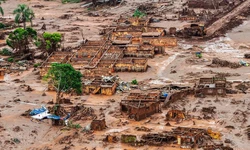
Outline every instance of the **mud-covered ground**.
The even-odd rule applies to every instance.
[[[168,147],[153,147],[149,146],[137,147],[132,147],[119,143],[106,143],[102,141],[108,134],[120,136],[122,134],[130,134],[141,135],[148,132],[136,131],[134,127],[139,127],[144,126],[151,129],[155,133],[171,130],[172,127],[182,126],[187,127],[197,127],[206,129],[211,126],[213,130],[223,133],[222,142],[226,139],[233,141],[226,145],[242,150],[247,150],[250,145],[245,132],[246,127],[250,125],[249,116],[249,108],[250,102],[249,89],[246,94],[239,91],[239,94],[229,95],[225,97],[209,97],[203,98],[187,97],[170,105],[181,110],[184,108],[194,116],[202,116],[201,111],[202,107],[207,107],[214,106],[216,112],[213,119],[203,120],[194,119],[177,124],[176,122],[170,122],[171,127],[166,126],[165,115],[170,108],[163,109],[161,113],[155,114],[148,118],[138,122],[129,119],[119,112],[121,99],[127,95],[129,91],[125,93],[117,93],[113,96],[91,95],[85,95],[78,97],[69,97],[74,104],[85,104],[86,107],[92,107],[97,116],[105,116],[106,122],[108,128],[103,131],[97,131],[89,133],[83,132],[82,129],[73,129],[67,130],[60,127],[51,126],[51,120],[36,121],[20,115],[29,109],[39,108],[43,104],[49,106],[47,103],[56,97],[54,92],[48,92],[43,96],[44,91],[47,85],[39,79],[38,71],[34,71],[32,68],[18,75],[13,73],[4,83],[0,83],[0,149],[16,149],[20,150],[27,149],[39,149],[43,150],[50,149],[54,150],[63,149],[101,149],[111,149],[115,150],[126,149],[139,149],[144,150],[151,149],[164,150],[176,150],[180,148]],[[171,83],[193,86],[196,81],[201,77],[211,77],[219,73],[227,73],[227,79],[230,81],[249,81],[250,71],[248,67],[242,67],[235,69],[227,67],[213,67],[209,66],[215,57],[237,63],[241,60],[250,61],[243,58],[244,54],[250,51],[249,47],[246,43],[236,42],[227,37],[222,37],[205,42],[200,42],[180,40],[178,46],[174,48],[166,48],[166,55],[156,55],[154,59],[149,60],[149,68],[147,72],[143,73],[116,73],[122,80],[131,82],[134,78],[148,86],[157,87]],[[40,29],[45,22],[48,32],[60,32],[65,33],[65,46],[77,46],[82,40],[81,31],[82,29],[84,38],[93,39],[100,39],[99,30],[105,25],[111,25],[114,19],[120,15],[135,9],[138,3],[146,2],[146,0],[139,0],[129,1],[124,4],[109,8],[104,8],[95,13],[107,16],[89,17],[87,14],[91,11],[86,8],[81,8],[81,3],[75,4],[63,4],[59,1],[23,1],[9,0],[1,5],[5,11],[5,17],[13,18],[12,12],[18,4],[24,3],[29,5],[35,11],[36,17],[34,24],[38,25],[34,28]],[[79,123],[83,128],[90,124],[91,120],[81,120],[73,123]],[[196,51],[203,51],[203,56],[200,60],[194,56]],[[34,91],[26,91],[22,88],[24,84],[29,85]],[[19,79],[25,82],[15,83],[13,79]],[[59,19],[65,14],[70,16],[66,19]],[[32,7],[35,5],[43,5],[43,8]],[[159,26],[168,27],[163,23],[158,23]],[[224,128],[232,125],[234,129]],[[72,27],[76,29],[67,30]],[[174,69],[177,73],[172,73]],[[197,111],[193,111],[195,107]],[[18,139],[20,143],[15,140]]]

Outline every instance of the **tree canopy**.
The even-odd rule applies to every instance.
[[[43,43],[42,43],[49,54],[53,52],[53,51],[57,51],[60,46],[61,39],[62,37],[60,33],[49,33],[45,32],[43,35]]]
[[[14,52],[21,53],[27,53],[29,52],[29,48],[28,46],[32,40],[33,41],[37,36],[37,32],[33,29],[29,27],[25,29],[22,28],[18,28],[14,30],[14,31],[10,33],[6,41],[7,45],[11,47],[14,51]]]
[[[33,10],[28,7],[27,5],[23,4],[19,4],[18,7],[12,12],[16,15],[15,17],[15,21],[18,25],[21,21],[23,24],[24,29],[26,29],[26,22],[31,22],[31,27],[32,25],[32,18],[33,20],[35,16]]]
[[[57,93],[56,103],[59,103],[60,101],[60,97],[62,93],[76,92],[77,94],[81,94],[82,92],[82,84],[81,80],[82,74],[78,71],[77,71],[69,64],[57,63],[53,63],[51,66],[51,67],[48,72],[44,78],[46,80],[50,83],[48,84],[52,84],[55,89]]]

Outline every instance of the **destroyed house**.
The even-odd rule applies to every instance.
[[[137,121],[143,120],[144,119],[156,113],[159,113],[161,110],[159,98],[160,94],[158,93],[150,93],[146,94],[142,93],[130,93],[129,95],[122,100],[120,104],[121,108],[121,111],[127,114],[129,118],[134,119]]]
[[[188,7],[191,8],[197,8],[212,9],[218,9],[221,2],[225,0],[188,0]]]
[[[126,18],[122,16],[120,18],[115,21],[119,24],[122,23],[124,23],[129,24],[135,26],[148,26],[150,23],[150,18],[138,18],[134,17]]]
[[[162,28],[158,27],[153,27],[137,26],[128,26],[122,27],[124,26],[120,26],[116,28],[112,34],[112,38],[110,39],[115,39],[115,37],[119,37],[121,36],[137,38],[142,36],[145,37],[157,37],[164,36],[166,35],[166,31]]]
[[[155,37],[142,37],[141,42],[141,44],[148,44],[159,47],[173,47],[177,46],[177,39],[172,37],[157,37],[159,38]]]
[[[215,77],[211,78],[200,78],[199,82],[196,88],[196,95],[201,95],[199,94],[206,95],[225,95],[226,93],[226,78],[218,77]]]
[[[96,119],[92,121],[90,126],[92,131],[93,130],[101,131],[107,128],[105,119]]]
[[[154,46],[150,45],[142,45],[134,44],[130,44],[123,47],[119,47],[124,49],[124,55],[125,57],[129,57],[146,58],[153,58],[155,54],[155,51],[159,50]]]
[[[166,117],[166,121],[181,121],[185,119],[186,117],[185,113],[183,111],[179,110],[171,110],[167,112]]]
[[[92,77],[94,78],[87,79],[83,79],[83,92],[87,94],[99,94],[111,96],[112,95],[116,92],[117,83],[114,79],[114,81],[104,81],[102,77]]]
[[[195,12],[194,10],[191,10],[187,8],[184,8],[183,10],[179,12],[179,20],[186,21],[188,20],[193,21],[197,20],[198,19],[197,15],[198,16]]]
[[[166,131],[162,133],[158,133],[152,134],[153,133],[146,134],[141,137],[142,141],[146,141],[144,142],[149,145],[154,145],[161,146],[165,144],[175,144],[179,146],[181,148],[186,148],[190,149],[191,148],[200,147],[203,145],[205,145],[206,141],[211,140],[205,129],[191,128],[182,127],[178,127],[173,129],[171,130],[173,131]]]
[[[147,70],[148,65],[147,60],[148,59],[140,58],[125,58],[123,59],[117,60],[115,65],[114,66],[114,71],[117,72],[146,72]]]
[[[92,58],[96,55],[97,55],[98,51],[103,47],[100,46],[83,46],[78,50],[76,51],[75,55],[71,60],[71,62],[70,62],[75,69],[77,69],[81,70],[89,64]]]
[[[51,66],[52,63],[70,63],[71,58],[76,54],[72,52],[63,52],[59,51],[61,52],[57,51],[59,52],[54,52],[50,54],[47,58],[42,64],[40,67],[40,76],[44,76],[48,71]]]

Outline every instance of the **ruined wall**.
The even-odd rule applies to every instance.
[[[90,93],[95,94],[100,90],[100,85],[95,85],[91,84],[93,85],[83,85],[83,92],[87,94],[92,94]]]
[[[162,38],[142,38],[142,43],[148,43],[154,46],[158,46],[169,47],[173,47],[177,46],[177,39],[175,38],[169,37],[166,37]]]
[[[195,91],[191,89],[187,89],[189,90],[184,90],[174,93],[173,94],[169,96],[164,105],[167,106],[174,102],[176,102],[176,101],[184,98],[188,96],[189,95],[194,95],[195,93]]]
[[[149,106],[145,106],[143,107],[141,106],[140,108],[121,103],[121,111],[128,113],[128,114],[130,118],[134,118],[137,121],[139,121],[148,117],[156,113],[160,112],[161,108],[160,110],[160,102],[155,102],[150,104],[145,104]]]
[[[91,130],[95,130],[100,131],[106,129],[107,126],[106,125],[105,119],[101,119],[103,120],[93,120],[91,123]]]
[[[130,72],[146,72],[147,70],[147,68],[148,64],[146,59],[134,59],[126,61],[125,60],[117,62],[114,66],[114,70],[117,72],[129,71]]]
[[[188,3],[188,7],[191,8],[200,8],[211,9],[215,9],[216,7],[216,10],[219,6],[219,2],[220,4],[221,0],[189,0]]]
[[[114,94],[115,94],[117,85],[116,83],[111,87],[101,87],[101,94],[110,96]]]
[[[114,40],[118,37],[125,37],[126,35],[130,35],[134,37],[141,37],[139,36],[143,33],[141,32],[136,32],[122,31],[115,31],[117,32],[113,32],[112,35],[111,40]]]
[[[218,95],[222,96],[226,95],[226,89],[224,88],[204,88],[200,89],[197,89],[195,95],[195,96],[210,95],[214,95],[214,96]]]
[[[160,111],[160,102],[157,102],[152,104],[148,107],[144,107],[139,109],[139,112],[137,109],[137,113],[135,115],[135,120],[138,121],[146,118],[156,113],[159,113]]]

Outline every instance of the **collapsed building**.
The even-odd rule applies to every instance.
[[[234,1],[228,0],[188,0],[188,7],[191,8],[197,8],[212,9],[217,9],[221,6],[228,5],[234,5]]]
[[[163,28],[149,27],[149,19],[128,18],[124,18],[120,17],[117,21],[118,24],[124,22],[128,22],[132,24],[128,26],[118,26],[105,29],[104,34],[102,39],[94,41],[92,40],[85,40],[83,44],[79,47],[77,49],[73,49],[72,52],[54,52],[48,56],[48,58],[44,61],[40,67],[40,75],[43,76],[47,73],[50,68],[52,63],[68,63],[72,65],[75,69],[80,71],[83,75],[84,79],[83,84],[83,91],[88,94],[96,94],[113,95],[115,91],[117,84],[116,82],[103,82],[101,78],[104,76],[112,76],[112,72],[146,72],[148,67],[148,59],[153,58],[155,54],[160,54],[164,53],[166,47],[172,47],[177,46],[177,39],[173,37],[166,36],[166,32]]]
[[[212,78],[200,78],[199,83],[197,84],[195,92],[195,96],[199,96],[212,95],[218,95],[225,96],[226,94],[226,78],[220,77],[214,77]]]
[[[129,118],[134,119],[137,121],[142,120],[156,113],[158,113],[161,111],[160,100],[159,101],[160,94],[158,93],[150,93],[146,94],[142,93],[130,93],[129,95],[122,100],[120,104],[121,110],[121,112],[123,112],[127,114]]]
[[[84,44],[82,44],[79,49],[73,51],[76,52],[55,52],[50,55],[41,66],[40,75],[43,76],[47,72],[49,68],[51,63],[70,63],[74,68],[83,72],[87,70],[90,72],[93,72],[97,70],[102,70],[103,74],[101,75],[106,75],[115,72],[123,71],[134,72],[143,72],[147,71],[147,64],[148,58],[153,58],[155,54],[164,53],[166,47],[172,47],[177,45],[177,41],[176,38],[161,36],[165,35],[164,30],[159,28],[153,28],[145,27],[142,31],[142,28],[140,27],[123,28],[117,27],[114,31],[110,33],[110,40],[90,41],[87,40]],[[136,28],[141,30],[137,32],[131,30]],[[153,32],[146,32],[147,31],[155,31]]]
[[[206,129],[195,128],[181,127],[176,127],[178,128],[174,128],[170,131],[165,131],[162,133],[150,133],[142,135],[139,139],[136,135],[122,135],[121,138],[121,142],[135,146],[142,145],[165,146],[169,145],[185,149],[190,149],[205,148],[211,150],[208,148],[216,148],[219,150],[231,150],[232,148],[221,145],[216,144],[212,139],[215,139],[215,136],[211,133],[215,134],[220,135],[220,133],[214,132],[210,129],[206,130]]]
[[[171,110],[167,112],[166,117],[166,121],[176,121],[176,122],[185,120],[187,117],[187,116],[183,111],[179,110]]]
[[[92,131],[93,130],[101,131],[107,128],[105,119],[94,119],[96,120],[92,120],[90,127]]]
[[[87,94],[98,94],[107,95],[111,96],[111,95],[115,94],[117,85],[117,81],[115,77],[111,76],[112,77],[98,77],[98,76],[96,77],[87,79],[83,79],[83,92]],[[108,78],[110,80],[104,80]]]

